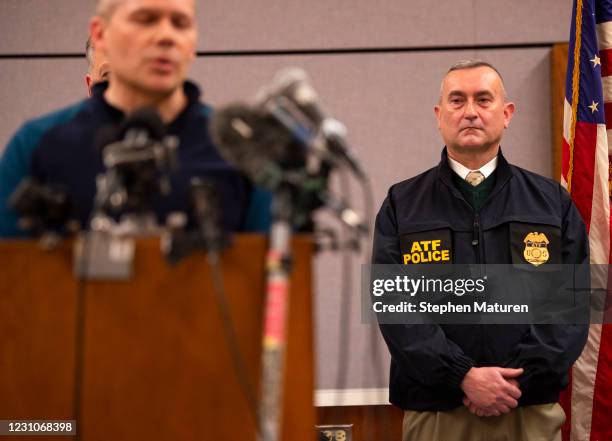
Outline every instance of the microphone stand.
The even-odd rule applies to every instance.
[[[291,269],[291,255],[290,242],[292,231],[292,188],[288,185],[282,185],[274,195],[272,207],[273,222],[271,227],[269,248],[266,259],[267,276],[264,316],[260,410],[259,418],[261,441],[277,441],[281,439],[283,390],[285,374],[286,342],[286,330],[289,305],[289,281]]]

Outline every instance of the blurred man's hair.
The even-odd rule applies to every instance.
[[[90,72],[93,65],[94,59],[94,50],[93,46],[91,42],[91,38],[88,38],[86,42],[85,50],[85,54],[88,64],[88,71]]]
[[[96,5],[96,14],[103,17],[108,18],[111,16],[117,6],[122,0],[97,0]]]

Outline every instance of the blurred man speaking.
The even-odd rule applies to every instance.
[[[108,81],[95,85],[90,99],[67,111],[57,112],[42,125],[27,123],[11,142],[19,144],[19,153],[10,156],[31,158],[30,175],[40,183],[64,187],[74,207],[74,215],[84,228],[88,226],[96,190],[96,176],[104,172],[98,136],[101,129],[118,125],[135,110],[145,107],[153,108],[164,122],[166,134],[176,136],[179,141],[178,156],[179,170],[170,174],[171,193],[153,198],[151,207],[159,223],[164,223],[168,214],[178,211],[189,212],[186,196],[192,177],[203,178],[215,187],[221,207],[220,222],[226,229],[234,231],[244,229],[251,188],[249,183],[220,157],[209,136],[207,124],[212,110],[200,101],[200,89],[193,83],[186,80],[188,69],[195,57],[197,38],[194,0],[99,0],[96,12],[90,23],[91,42],[96,52],[109,63]],[[14,213],[7,213],[0,221],[0,237],[20,234],[14,220]],[[16,182],[0,182],[0,204],[6,211],[6,199]],[[0,167],[11,170],[10,158],[1,158]]]
[[[92,42],[97,51],[105,55],[112,69],[110,76],[110,85],[104,94],[108,103],[117,107],[127,113],[145,105],[155,107],[166,122],[172,120],[186,107],[188,99],[183,88],[188,69],[195,56],[197,37],[194,0],[100,0],[97,7],[97,14],[92,20],[90,26]]]

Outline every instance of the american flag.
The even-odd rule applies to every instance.
[[[573,7],[565,96],[562,171],[562,182],[570,193],[583,218],[589,233],[590,257],[591,264],[602,264],[593,269],[591,277],[594,285],[607,287],[609,277],[607,264],[611,262],[610,245],[611,228],[610,215],[610,144],[612,140],[612,0],[575,0]],[[592,324],[590,328],[588,342],[581,356],[573,367],[571,375],[571,386],[562,394],[561,401],[568,417],[563,432],[563,439],[577,441],[603,441],[612,440],[612,325]]]

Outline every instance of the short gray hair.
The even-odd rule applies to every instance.
[[[120,0],[97,0],[96,5],[96,14],[105,18],[109,18],[112,14],[117,6],[120,2]]]
[[[499,70],[494,66],[490,63],[480,59],[470,59],[459,61],[450,66],[445,75],[445,77],[450,73],[454,71],[469,69],[473,69],[481,67],[486,67],[492,69],[498,76],[500,78],[502,91],[504,100],[508,99],[505,87],[503,78]],[[440,93],[440,97],[441,99],[442,86],[441,84]]]
[[[96,15],[100,16],[106,19],[110,18],[119,4],[125,0],[96,0]],[[194,0],[194,9],[197,5],[197,2]]]
[[[490,63],[483,60],[477,59],[469,59],[467,60],[462,60],[455,63],[448,69],[447,74],[453,71],[459,70],[470,69],[481,67],[487,67],[495,71],[502,81],[503,84],[503,78],[501,74],[497,68]]]

